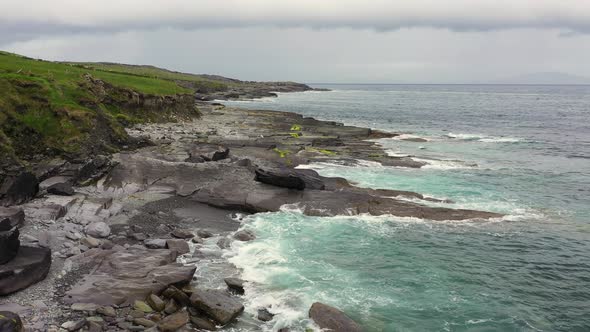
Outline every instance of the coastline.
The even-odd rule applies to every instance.
[[[101,163],[84,179],[67,163],[51,166],[46,182],[41,184],[41,190],[47,191],[49,185],[77,178],[74,196],[59,196],[46,193],[22,206],[26,216],[21,232],[33,246],[48,246],[54,251],[54,258],[49,276],[41,282],[23,291],[2,299],[2,303],[32,304],[32,299],[60,305],[44,307],[39,302],[28,308],[21,308],[26,324],[34,330],[40,326],[59,325],[65,321],[83,317],[85,313],[71,310],[72,300],[65,301],[70,294],[88,294],[89,290],[79,286],[93,266],[101,263],[93,257],[107,251],[140,251],[143,258],[154,249],[145,250],[145,241],[170,238],[175,229],[186,229],[193,233],[204,230],[212,232],[214,236],[194,240],[189,251],[178,259],[197,270],[197,286],[202,287],[199,279],[206,278],[206,271],[199,270],[200,262],[207,259],[219,260],[221,256],[214,248],[222,250],[231,245],[244,214],[278,211],[286,204],[299,204],[304,214],[316,216],[354,215],[359,214],[408,216],[439,220],[453,220],[498,218],[499,214],[476,211],[436,208],[396,198],[400,196],[426,202],[433,200],[418,193],[390,190],[378,190],[355,187],[345,179],[321,177],[314,171],[295,168],[315,162],[336,162],[353,166],[362,161],[397,167],[421,167],[425,164],[406,157],[390,157],[377,143],[367,140],[399,135],[309,118],[293,113],[273,111],[253,111],[200,102],[203,118],[186,122],[138,125],[128,130],[130,135],[151,145],[137,150],[118,153]],[[98,247],[93,249],[83,244],[88,235],[88,224],[106,222],[110,229]],[[223,277],[237,277],[240,272],[230,267],[221,259],[221,273],[203,284],[215,288],[224,286]],[[129,312],[126,302],[117,304],[117,318]],[[260,179],[259,170],[270,172],[265,179]],[[106,324],[118,326],[121,322],[107,319]],[[254,324],[251,319],[242,324]]]

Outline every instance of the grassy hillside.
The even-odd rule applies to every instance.
[[[96,70],[73,65],[32,59],[0,51],[0,165],[17,161],[31,161],[56,155],[72,156],[116,150],[125,143],[127,138],[123,126],[133,122],[171,120],[179,115],[196,115],[193,103],[192,90],[180,86],[173,80],[114,71]]]

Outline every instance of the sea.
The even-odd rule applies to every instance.
[[[268,308],[275,316],[270,322],[258,324],[255,330],[274,331],[290,325],[292,331],[318,330],[307,317],[311,304],[317,301],[337,307],[360,324],[365,331],[590,331],[590,86],[510,85],[322,85],[312,86],[331,90],[279,94],[278,98],[223,102],[228,105],[252,109],[290,111],[319,119],[401,133],[398,137],[376,141],[392,156],[408,156],[429,163],[421,169],[386,167],[376,163],[363,163],[355,167],[330,163],[317,163],[306,166],[325,176],[344,177],[358,186],[415,191],[434,198],[449,199],[454,203],[428,203],[433,205],[501,212],[507,216],[495,220],[439,221],[389,216],[367,216],[306,217],[295,208],[285,207],[281,212],[254,214],[242,219],[242,228],[256,232],[257,240],[245,243],[235,243],[223,256],[239,268],[241,277],[247,281],[244,299],[247,313],[254,317],[259,308]]]

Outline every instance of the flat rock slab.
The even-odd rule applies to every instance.
[[[35,283],[44,279],[48,274],[51,264],[51,250],[46,248],[27,247],[21,246],[16,257],[6,264],[0,266],[0,295],[5,295],[10,294],[27,287]]]
[[[111,250],[91,249],[78,259],[83,262],[94,261],[98,267],[70,290],[65,298],[67,303],[93,303],[103,305],[111,305],[130,304],[137,300],[143,300],[151,293],[158,294],[171,285],[181,285],[190,282],[197,267],[188,267],[176,262],[177,255],[175,251],[163,249],[151,249],[129,248],[131,249],[118,251]]]
[[[309,316],[320,328],[332,331],[345,332],[359,332],[363,331],[359,325],[339,310],[333,307],[317,302],[312,305],[309,312]]]
[[[207,289],[206,290],[198,289],[193,292],[193,293],[190,299],[193,306],[198,309],[203,311],[217,322],[224,325],[229,323],[244,311],[244,306],[239,301],[232,297],[226,292],[221,290]]]

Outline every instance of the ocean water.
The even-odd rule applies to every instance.
[[[323,175],[344,177],[360,186],[416,191],[433,197],[451,199],[455,203],[438,205],[503,212],[508,216],[498,220],[483,221],[441,222],[411,218],[356,216],[323,218],[302,216],[295,207],[287,207],[281,212],[252,215],[244,219],[243,228],[254,230],[258,239],[248,243],[235,243],[226,257],[242,271],[242,277],[247,280],[246,310],[253,315],[259,307],[270,307],[276,318],[258,328],[273,332],[286,325],[299,332],[314,326],[307,318],[307,310],[315,300],[339,307],[368,331],[590,331],[590,86],[396,85],[336,85],[327,87],[333,91],[282,94],[277,98],[225,103],[246,108],[291,111],[318,118],[403,133],[401,138],[378,141],[391,155],[408,155],[431,163],[423,169],[394,168],[368,163],[355,167],[321,163],[308,166]],[[427,142],[404,141],[412,137],[423,137]]]

